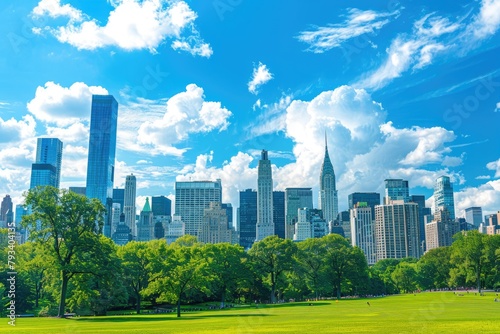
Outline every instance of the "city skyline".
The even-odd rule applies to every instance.
[[[359,0],[345,9],[336,2],[314,6],[292,2],[287,4],[240,3],[224,13],[208,4],[160,1],[161,7],[137,7],[138,19],[149,10],[164,14],[171,5],[186,15],[184,21],[177,21],[176,32],[158,29],[155,38],[140,34],[128,44],[119,33],[137,22],[116,19],[123,29],[107,29],[109,14],[122,12],[137,2],[100,2],[91,7],[80,1],[56,1],[56,7],[48,7],[44,1],[10,2],[0,14],[6,25],[0,28],[5,38],[0,42],[5,54],[0,66],[5,74],[0,95],[0,195],[10,194],[17,205],[29,186],[30,169],[35,160],[36,142],[39,137],[59,138],[63,143],[61,188],[85,185],[89,138],[91,94],[114,95],[120,106],[118,124],[114,187],[124,188],[126,175],[137,175],[137,208],[143,208],[146,196],[164,195],[173,198],[175,181],[222,179],[222,202],[239,207],[239,191],[257,188],[257,165],[261,149],[269,150],[275,191],[295,187],[312,187],[314,207],[318,207],[319,173],[324,153],[323,137],[326,132],[336,177],[340,212],[347,208],[348,195],[355,192],[383,192],[383,180],[392,178],[409,180],[411,194],[424,194],[430,207],[435,180],[442,175],[450,176],[453,183],[457,218],[463,216],[466,207],[481,206],[485,214],[496,212],[500,206],[500,138],[495,126],[499,124],[500,80],[495,60],[500,43],[499,33],[500,17],[482,15],[497,12],[499,1],[428,3],[396,4],[375,4]],[[267,11],[259,26],[249,35],[240,23],[258,14],[263,7]],[[105,41],[80,28],[83,22],[96,22],[109,38]],[[56,33],[57,28],[71,29],[81,34],[68,41]],[[275,31],[272,25],[277,14],[284,18],[283,30]]]

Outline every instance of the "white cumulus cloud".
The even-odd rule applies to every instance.
[[[254,94],[258,94],[258,87],[261,86],[274,78],[272,74],[269,70],[266,65],[259,62],[258,66],[253,69],[252,79],[250,80],[248,84],[248,91]]]
[[[487,164],[487,168],[490,170],[495,171],[495,178],[500,178],[500,159],[496,160],[498,161],[494,161]],[[499,209],[500,211],[500,208]]]
[[[4,143],[14,143],[24,139],[31,138],[35,136],[35,131],[36,123],[34,119],[31,115],[25,115],[22,120],[17,120],[13,118],[5,120],[0,117],[0,145]]]
[[[51,17],[69,17],[70,21],[66,25],[56,27],[46,26],[44,30],[55,36],[62,43],[67,43],[81,50],[93,50],[109,46],[116,46],[127,51],[142,49],[147,49],[154,53],[158,47],[168,38],[176,40],[172,45],[175,49],[187,51],[193,54],[208,57],[213,53],[209,45],[203,41],[193,25],[197,15],[185,1],[153,0],[129,0],[113,1],[114,8],[110,13],[105,25],[101,25],[97,19],[87,17],[79,10],[68,4],[62,5],[59,0],[41,0],[31,13],[35,17],[41,17],[47,15]],[[187,35],[182,35],[186,29]]]
[[[88,120],[90,117],[92,94],[108,95],[108,91],[104,88],[99,86],[89,86],[82,82],[75,82],[69,87],[63,87],[59,84],[49,81],[43,86],[37,87],[34,98],[27,104],[27,109],[38,119],[47,123],[54,123],[60,126],[67,126],[82,120]]]
[[[178,155],[183,153],[183,150],[176,149],[173,145],[187,138],[190,133],[205,133],[215,130],[224,131],[230,124],[228,120],[232,114],[229,110],[223,107],[220,102],[205,101],[204,90],[195,84],[191,84],[186,87],[186,91],[177,94],[167,100],[165,111],[162,117],[157,119],[147,121],[142,124],[138,131],[138,139],[140,143],[150,148],[153,154],[171,154]]]

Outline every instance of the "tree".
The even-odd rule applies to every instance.
[[[321,238],[325,248],[324,261],[326,279],[328,280],[334,291],[338,299],[340,299],[342,292],[342,285],[347,283],[350,280],[358,279],[360,274],[368,280],[368,267],[363,253],[357,248],[353,248],[346,239],[339,235],[335,234],[331,234]]]
[[[22,225],[30,230],[30,236],[32,240],[41,242],[47,246],[48,256],[52,257],[61,275],[61,284],[58,317],[64,317],[68,284],[73,276],[86,273],[95,274],[99,273],[99,264],[105,261],[100,250],[99,234],[102,230],[105,209],[98,199],[89,199],[83,196],[67,191],[48,186],[32,189],[26,194],[25,204],[31,208],[33,214],[23,217]]]
[[[279,278],[286,271],[293,269],[293,257],[296,252],[297,247],[290,239],[282,239],[277,236],[268,236],[262,240],[253,244],[252,248],[248,251],[257,272],[258,272],[266,279],[271,288],[271,302],[276,303],[276,292]]]
[[[401,292],[406,293],[412,292],[416,290],[418,278],[414,263],[400,262],[392,273],[391,276],[396,285]]]
[[[192,241],[192,239],[180,238],[180,243],[174,242],[169,246],[165,243],[158,244],[155,248],[151,249],[148,255],[150,262],[147,267],[150,272],[149,285],[144,291],[144,295],[158,295],[158,299],[168,302],[174,302],[177,306],[177,317],[180,317],[181,302],[184,295],[188,292],[198,289],[202,289],[206,274],[205,275],[206,262],[201,250],[201,245],[197,243],[190,246],[185,246],[186,241]]]
[[[219,293],[221,300],[221,308],[225,308],[226,295],[231,291],[236,291],[240,282],[251,279],[251,275],[248,266],[247,256],[244,250],[241,246],[228,244],[229,243],[220,243],[216,244],[207,244],[204,246],[202,251],[208,263],[207,269],[210,274],[210,278],[209,279],[215,291]]]
[[[164,239],[157,241],[152,241],[147,243],[132,241],[123,246],[119,247],[117,252],[123,268],[124,274],[123,278],[125,282],[133,291],[136,299],[136,313],[140,315],[141,305],[141,292],[147,287],[149,275],[148,266],[150,262],[150,258],[148,256],[148,251],[150,247],[159,246],[154,243],[165,243]]]
[[[454,237],[454,241],[452,245],[451,258],[451,262],[454,266],[451,272],[451,282],[455,284],[459,283],[461,278],[462,278],[465,283],[475,283],[478,290],[480,293],[482,287],[481,282],[481,278],[484,273],[484,269],[486,257],[484,251],[486,235],[481,234],[477,231],[474,230],[461,233],[457,233]]]
[[[45,245],[40,243],[28,242],[18,246],[16,250],[18,255],[18,265],[20,269],[20,273],[26,277],[26,282],[35,297],[35,302],[34,307],[39,308],[39,301],[42,295],[43,285],[47,271],[52,267],[51,259],[46,254]]]
[[[417,264],[417,270],[419,278],[419,285],[423,290],[432,289],[439,289],[449,287],[450,273],[451,267],[450,263],[451,251],[451,247],[439,247],[428,251],[421,257]]]
[[[325,244],[322,239],[314,238],[309,238],[297,244],[298,250],[295,257],[298,264],[297,272],[305,277],[305,282],[308,288],[313,292],[316,299],[318,299],[320,290],[323,285],[322,282],[324,267],[324,261],[323,261],[325,250]]]

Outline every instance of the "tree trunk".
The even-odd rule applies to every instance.
[[[336,288],[337,292],[337,299],[341,299],[341,288],[339,283]]]
[[[177,302],[177,317],[181,317],[181,298],[179,294]]]
[[[40,283],[37,283],[36,286],[36,292],[35,296],[36,294],[35,304],[35,308],[38,308],[39,306],[40,291],[41,291]]]
[[[479,293],[481,293],[481,280],[480,278],[481,274],[480,276],[481,271],[479,266],[478,265],[476,272],[477,288]]]
[[[137,300],[136,313],[139,314],[140,314],[141,310],[141,296],[139,291],[137,291],[136,294]]]
[[[273,305],[276,301],[276,297],[275,295],[276,289],[276,285],[275,281],[276,281],[274,272],[273,274],[272,272],[271,277],[271,302]]]
[[[64,271],[62,271],[62,283],[59,306],[58,317],[64,317],[65,313],[65,302],[67,290],[68,283],[70,278],[68,273]]]
[[[225,298],[226,290],[224,287],[222,291],[221,302],[221,308],[224,309],[225,305]]]

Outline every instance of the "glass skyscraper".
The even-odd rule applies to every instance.
[[[38,186],[51,186],[59,188],[60,184],[60,180],[62,156],[62,148],[63,144],[58,138],[38,138],[37,143],[36,159],[34,164],[32,164],[30,190]]]
[[[103,232],[105,236],[111,237],[111,229],[113,194],[114,170],[115,162],[118,104],[114,97],[110,95],[92,95],[90,130],[87,171],[86,192],[87,198],[97,198],[106,208],[106,212]]]
[[[110,95],[92,95],[90,131],[87,173],[86,192],[87,198],[98,198],[105,206],[108,201],[112,201],[113,195],[114,170],[115,160],[116,144],[118,104],[114,97]]]
[[[246,249],[250,249],[252,246],[256,238],[257,210],[257,192],[251,189],[247,189],[244,191],[240,191],[239,195],[239,199],[240,205],[238,211],[239,216],[238,221],[239,222],[238,229],[240,236],[240,245]]]
[[[455,210],[454,203],[453,186],[448,176],[441,176],[436,180],[434,192],[435,208],[436,211],[443,207],[448,210],[450,220],[455,220]]]
[[[409,185],[407,180],[397,179],[387,179],[383,182],[385,182],[385,193],[384,204],[388,204],[392,201],[397,200],[402,200],[405,202],[409,202],[410,198],[409,193]]]

